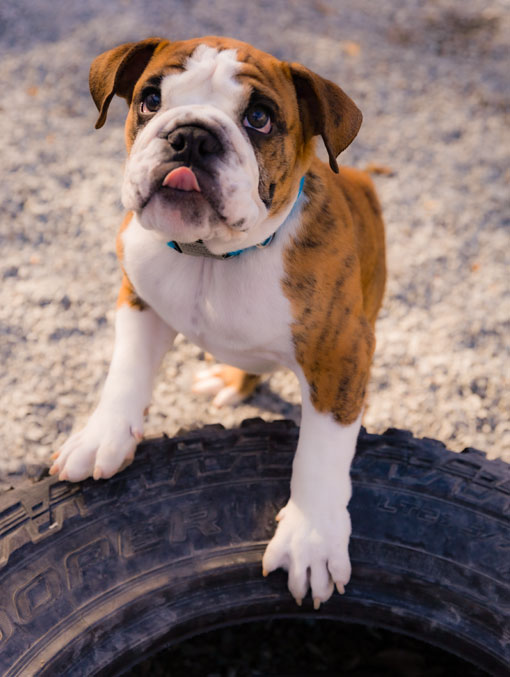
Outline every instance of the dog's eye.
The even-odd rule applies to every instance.
[[[161,104],[161,97],[159,91],[154,89],[144,92],[140,109],[141,113],[146,113],[156,112],[160,108]]]
[[[268,108],[262,105],[257,104],[251,106],[246,112],[243,122],[243,125],[248,128],[254,129],[259,132],[265,134],[271,133],[272,125],[272,121],[270,112]]]

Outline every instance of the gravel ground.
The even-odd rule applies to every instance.
[[[96,111],[88,92],[88,68],[95,55],[121,42],[156,35],[178,39],[210,34],[232,35],[285,59],[296,60],[341,84],[361,107],[365,121],[357,140],[342,157],[342,163],[363,167],[372,162],[389,170],[375,178],[386,217],[390,276],[385,303],[378,324],[378,342],[365,425],[376,433],[392,426],[412,429],[416,435],[439,438],[456,451],[471,445],[510,461],[508,334],[510,326],[509,249],[508,147],[510,8],[507,0],[429,0],[331,0],[191,1],[89,0],[80,3],[61,0],[0,0],[0,73],[4,94],[1,104],[2,180],[0,184],[0,272],[4,301],[0,308],[0,469],[12,468],[22,461],[41,462],[87,418],[97,399],[112,349],[114,305],[120,276],[114,252],[115,235],[122,213],[119,197],[124,152],[122,123],[126,104],[117,100],[105,128],[93,131]],[[181,338],[164,362],[145,431],[156,434],[218,421],[231,426],[250,416],[299,418],[299,399],[295,377],[284,370],[271,375],[247,404],[219,411],[189,392],[191,378],[204,355]]]

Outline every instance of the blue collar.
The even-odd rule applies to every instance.
[[[201,240],[192,243],[180,244],[175,241],[168,241],[167,245],[176,251],[182,253],[197,256],[202,256],[219,259],[226,259],[238,256],[242,253],[254,249],[267,247],[273,240],[276,233],[272,233],[269,237],[259,244],[242,249],[237,250],[220,255],[212,254]],[[291,210],[291,212],[302,193],[305,180],[305,176],[303,176],[300,181],[298,194],[295,202]]]

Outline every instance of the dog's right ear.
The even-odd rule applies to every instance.
[[[129,106],[135,85],[156,50],[169,42],[160,38],[149,38],[140,42],[123,44],[96,57],[92,63],[89,76],[89,86],[92,97],[99,111],[99,116],[94,128],[98,129],[104,125],[111,100],[115,94],[126,99]]]

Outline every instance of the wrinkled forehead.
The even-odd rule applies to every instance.
[[[239,107],[240,101],[245,98],[245,88],[238,77],[241,67],[241,63],[237,57],[237,51],[233,49],[220,50],[205,44],[200,44],[185,60],[180,72],[169,74],[163,77],[160,84],[162,99],[165,107],[173,107],[183,105],[203,104],[207,103],[233,116]]]
[[[160,86],[164,108],[171,107],[207,103],[221,109],[234,118],[254,90],[274,100],[292,96],[293,89],[283,64],[279,60],[244,43],[232,40],[224,40],[216,38],[204,38],[197,40],[170,44],[156,54],[138,83],[137,88],[153,85]]]

